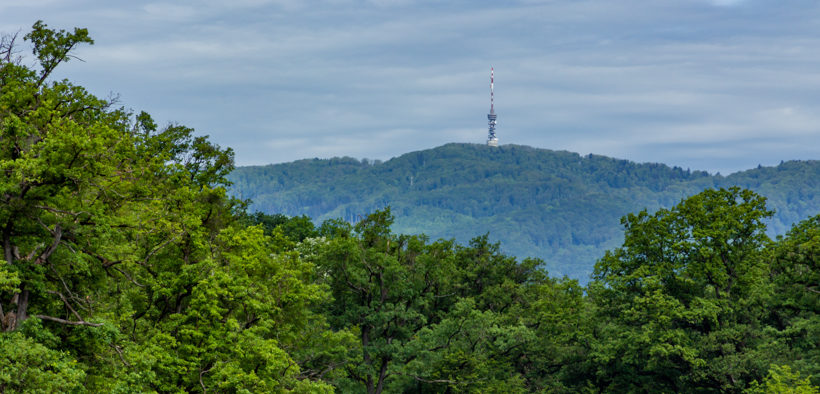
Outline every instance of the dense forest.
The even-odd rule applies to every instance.
[[[36,68],[14,57],[17,36],[3,36],[0,48],[0,223],[4,261],[0,267],[0,392],[499,392],[695,392],[818,393],[820,375],[820,215],[804,218],[784,235],[771,240],[766,230],[773,212],[764,197],[750,189],[710,187],[667,208],[625,214],[621,242],[599,257],[588,285],[548,274],[542,260],[507,256],[484,234],[465,243],[393,232],[394,210],[378,209],[354,221],[333,218],[317,225],[308,217],[252,212],[245,202],[227,194],[234,154],[181,125],[159,128],[149,115],[118,108],[66,80],[51,81],[52,70],[70,58],[74,46],[93,43],[85,29],[54,30],[39,21],[24,38],[32,45]],[[704,175],[678,171],[681,177],[709,179]]]
[[[668,208],[703,189],[737,186],[753,190],[766,197],[776,214],[766,221],[770,236],[782,235],[795,223],[820,211],[820,161],[789,161],[775,167],[762,167],[726,176],[715,175],[657,164],[641,164],[594,155],[583,156],[573,153],[510,145],[495,148],[482,145],[449,144],[433,149],[409,153],[385,162],[374,162],[345,158],[305,160],[275,165],[238,168],[227,177],[234,183],[229,190],[234,196],[252,200],[251,208],[270,214],[305,215],[318,221],[340,217],[353,223],[368,213],[389,205],[396,216],[395,230],[403,233],[428,235],[434,238],[452,238],[464,244],[476,236],[489,232],[491,239],[501,242],[503,252],[519,257],[536,256],[546,261],[547,268],[556,275],[567,275],[584,283],[592,272],[594,263],[606,250],[616,247],[624,238],[620,218],[628,213],[646,209]]]

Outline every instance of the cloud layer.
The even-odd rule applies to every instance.
[[[111,91],[119,93],[125,105],[151,113],[160,122],[181,122],[236,150],[238,164],[263,164],[312,157],[349,156],[383,159],[449,142],[483,142],[486,136],[489,66],[496,68],[496,104],[501,142],[608,155],[638,161],[650,161],[725,173],[792,159],[820,159],[820,35],[820,5],[813,1],[664,0],[555,0],[549,1],[275,0],[144,2],[80,1],[70,5],[48,0],[37,0],[14,5],[0,5],[0,32],[26,31],[37,18],[56,28],[88,27],[97,44],[77,50],[84,62],[69,62],[60,73],[104,97]]]

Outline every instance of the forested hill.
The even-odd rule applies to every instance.
[[[597,259],[624,240],[620,218],[628,213],[673,206],[683,198],[711,187],[739,186],[754,190],[768,198],[769,204],[776,212],[768,227],[771,235],[786,233],[793,223],[820,212],[820,161],[789,161],[774,167],[762,167],[725,176],[651,163],[642,164],[595,155],[582,156],[575,153],[512,145],[495,148],[474,144],[448,144],[437,148],[409,153],[385,162],[341,158],[303,160],[282,164],[237,168],[229,177],[234,195],[254,201],[250,210],[291,215],[308,215],[316,221],[334,218],[356,221],[376,209],[389,205],[396,217],[394,231],[401,233],[424,233],[433,238],[454,238],[461,243],[489,231],[491,241],[500,241],[502,250],[510,254],[543,258],[551,275],[567,275],[585,281]]]

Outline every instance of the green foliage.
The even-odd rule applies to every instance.
[[[41,69],[38,73],[16,63],[0,62],[0,199],[0,232],[4,262],[0,272],[0,342],[3,349],[2,382],[11,391],[173,392],[207,390],[240,392],[299,391],[330,391],[328,384],[316,380],[347,353],[339,349],[350,343],[351,333],[329,331],[325,318],[311,311],[329,298],[326,288],[314,282],[313,267],[292,251],[294,243],[275,231],[266,237],[261,227],[250,226],[235,214],[242,205],[225,194],[226,176],[233,168],[233,154],[184,126],[172,125],[160,130],[146,112],[133,116],[67,81],[51,82],[46,79],[57,65],[69,59],[75,45],[92,42],[83,28],[70,33],[51,30],[39,21],[25,38],[31,41]]]
[[[797,372],[792,372],[789,366],[773,366],[770,370],[768,375],[762,385],[754,381],[748,393],[773,394],[813,394],[820,393],[820,389],[816,386],[812,386],[808,378],[804,379],[800,379],[800,374]]]
[[[432,392],[523,392],[528,390],[520,359],[537,355],[526,347],[539,342],[537,324],[521,316],[532,308],[533,298],[553,284],[539,268],[540,261],[528,260],[520,262],[499,253],[498,245],[489,243],[487,236],[475,238],[467,248],[448,241],[428,242],[427,237],[396,235],[389,231],[393,218],[390,209],[374,212],[352,227],[340,222],[325,222],[321,231],[331,237],[309,257],[316,264],[320,280],[331,288],[334,301],[326,306],[325,313],[334,329],[358,331],[359,345],[355,357],[348,359],[346,367],[347,375],[332,381],[342,391],[390,392],[409,391]],[[554,294],[563,290],[551,289]]]
[[[773,214],[762,195],[741,188],[708,189],[661,210],[692,188],[725,181],[705,174],[564,153],[545,153],[527,148],[451,145],[374,165],[349,159],[317,160],[276,169],[294,171],[277,178],[285,200],[294,188],[310,192],[314,186],[301,184],[293,177],[308,176],[321,166],[316,188],[351,174],[362,182],[354,187],[338,183],[339,192],[357,207],[316,227],[308,216],[247,214],[246,203],[229,197],[226,190],[234,155],[179,124],[160,129],[149,115],[117,109],[67,81],[47,81],[52,69],[69,58],[75,45],[91,42],[85,30],[52,31],[39,21],[28,36],[41,67],[37,71],[0,56],[0,248],[0,391],[19,392],[490,392],[817,392],[820,375],[820,215],[806,219],[772,242],[765,231]],[[519,237],[528,225],[541,225],[545,233],[562,236],[549,247],[586,256],[617,238],[601,221],[637,203],[649,208],[622,218],[623,244],[602,255],[586,288],[576,280],[549,278],[542,260],[507,256],[486,232],[467,242],[393,233],[394,209],[376,209],[394,200],[403,215],[422,211],[437,227],[455,218],[470,231],[445,228],[457,237],[477,231],[487,218],[504,217],[502,228]],[[812,164],[789,162],[779,167],[736,174],[796,206],[789,214],[813,209],[814,195],[793,195],[788,184],[811,178],[803,192],[816,186]],[[569,227],[574,210],[584,206],[597,218]],[[316,194],[297,204],[337,213]],[[542,224],[537,215],[543,210],[564,219]],[[471,193],[474,186],[494,191],[501,199]],[[491,166],[474,160],[488,155]],[[591,190],[607,190],[605,199]],[[586,187],[582,175],[598,189]],[[357,200],[360,187],[368,197]]]
[[[33,54],[37,57],[41,67],[41,83],[54,69],[59,63],[67,61],[71,58],[70,53],[75,46],[82,43],[86,43],[93,44],[93,40],[89,37],[87,29],[75,28],[73,33],[68,33],[63,30],[56,31],[47,28],[47,25],[41,21],[37,21],[33,26],[31,32],[27,34],[24,38],[32,43]]]
[[[51,349],[19,333],[0,335],[0,391],[7,392],[68,392],[79,391],[85,376],[82,366],[64,352]]]
[[[253,200],[250,208],[270,214],[307,215],[317,221],[340,218],[355,223],[369,213],[389,205],[396,216],[394,230],[399,233],[428,235],[432,238],[454,238],[462,244],[485,232],[500,242],[505,252],[522,258],[533,256],[543,259],[551,273],[570,276],[586,283],[596,260],[607,250],[618,246],[624,235],[618,223],[621,216],[644,209],[651,211],[671,205],[706,188],[739,186],[753,190],[766,197],[776,214],[768,221],[769,235],[784,234],[792,224],[820,210],[820,161],[788,162],[772,168],[764,167],[734,174],[726,177],[657,164],[640,164],[594,155],[581,156],[573,153],[510,145],[493,148],[481,145],[448,144],[434,149],[408,153],[379,164],[347,158],[301,160],[284,164],[239,168],[229,175],[232,195]]]
[[[604,320],[601,329],[607,339],[593,347],[593,356],[599,365],[600,384],[612,390],[680,391],[684,388],[700,387],[722,391],[743,389],[742,383],[762,375],[758,354],[753,350],[760,340],[760,322],[763,312],[760,289],[764,288],[766,272],[761,253],[768,240],[763,220],[772,214],[765,206],[765,199],[750,191],[733,188],[729,190],[707,190],[682,202],[670,210],[663,209],[650,216],[645,210],[637,215],[628,215],[623,221],[626,231],[624,246],[606,255],[595,265],[595,281],[590,290]]]
[[[242,212],[240,220],[249,225],[261,225],[267,235],[272,235],[275,229],[279,229],[283,235],[295,242],[301,242],[308,238],[316,237],[320,234],[309,217],[302,215],[303,216],[290,217],[280,214],[269,215],[258,211],[251,215]]]
[[[772,307],[770,315],[770,324],[777,329],[776,333],[778,338],[779,350],[795,371],[810,377],[815,385],[820,385],[820,343],[817,338],[820,338],[820,275],[820,216],[814,216],[795,225],[786,236],[778,239],[772,250],[772,268],[773,290],[770,302]]]

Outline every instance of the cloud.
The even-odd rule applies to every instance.
[[[120,92],[124,104],[153,114],[160,124],[173,120],[196,128],[222,145],[236,148],[238,164],[260,164],[318,156],[350,156],[382,159],[452,141],[485,141],[489,66],[496,68],[496,104],[501,142],[608,155],[639,161],[661,161],[688,167],[726,172],[790,158],[820,156],[819,112],[820,75],[813,66],[820,62],[814,18],[820,5],[807,0],[778,4],[760,2],[668,0],[664,2],[583,0],[493,2],[487,1],[270,0],[145,2],[123,3],[88,0],[72,6],[55,3],[39,8],[0,6],[8,20],[32,22],[41,18],[54,27],[88,26],[97,45],[77,49],[84,62],[71,62],[60,68],[59,77],[68,77],[103,97],[110,91]],[[12,23],[5,31],[17,31]]]
[[[737,6],[742,4],[746,1],[744,0],[711,0],[711,3],[716,6],[725,7]]]
[[[193,21],[199,16],[199,12],[196,7],[190,6],[180,5],[165,3],[150,3],[143,6],[142,9],[149,19],[154,19],[169,22],[180,23]]]

